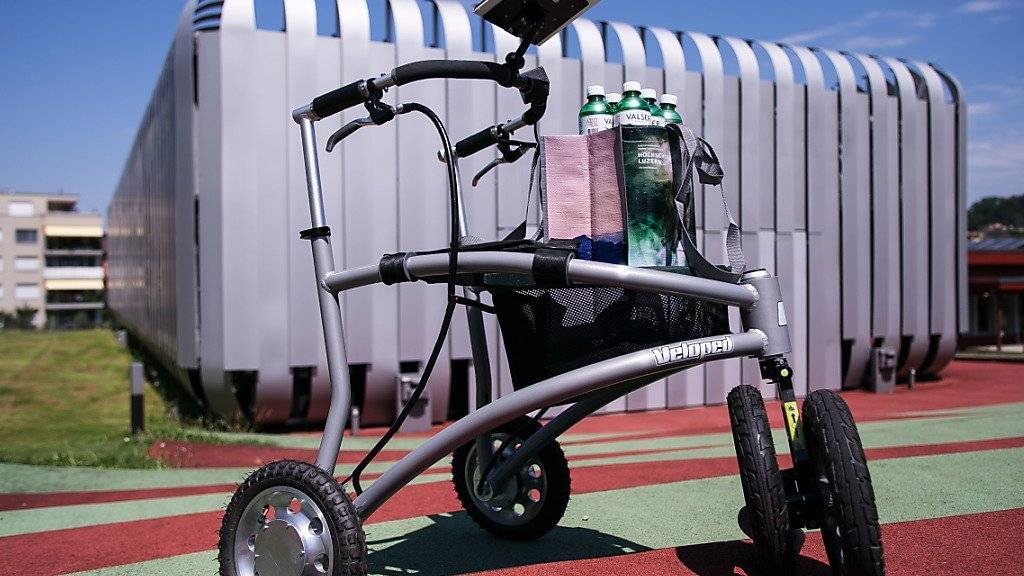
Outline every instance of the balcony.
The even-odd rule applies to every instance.
[[[102,280],[104,276],[102,266],[58,266],[56,267],[45,267],[43,274],[44,279],[49,280]]]

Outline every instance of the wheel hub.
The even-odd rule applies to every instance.
[[[326,517],[313,500],[300,490],[287,486],[279,486],[266,489],[251,500],[241,516],[235,540],[235,564],[240,576],[322,576],[330,573],[333,560],[333,542]]]
[[[484,483],[482,493],[479,489],[481,472],[474,450],[467,461],[466,475],[478,508],[486,514],[502,524],[511,525],[524,524],[538,514],[542,507],[547,490],[547,477],[538,459],[532,458],[528,461],[493,492],[488,483]],[[518,441],[514,441],[499,454],[495,455],[497,466],[512,455],[522,444]],[[496,448],[509,437],[505,434],[491,434]]]

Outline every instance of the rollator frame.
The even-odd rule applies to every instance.
[[[520,416],[571,400],[569,407],[549,421],[485,479],[489,486],[499,483],[561,433],[606,404],[658,379],[708,361],[753,356],[760,360],[762,376],[779,386],[790,446],[798,472],[807,459],[792,382],[792,373],[785,356],[790,350],[790,341],[778,279],[763,269],[745,273],[738,284],[661,271],[570,258],[566,266],[567,284],[612,287],[705,300],[739,308],[743,331],[659,345],[581,367],[522,388],[493,401],[491,397],[491,377],[481,310],[467,306],[477,394],[477,409],[453,423],[395,463],[352,501],[359,518],[364,521],[392,495],[442,458],[469,441],[486,436],[493,429]],[[320,179],[315,122],[320,119],[313,103],[293,111],[293,117],[300,127],[312,228],[301,232],[301,238],[310,240],[332,394],[324,432],[317,454],[316,466],[333,475],[351,405],[351,392],[342,316],[338,296],[341,292],[384,282],[378,265],[336,271]],[[459,252],[458,274],[502,273],[532,276],[534,254],[494,251]],[[412,254],[404,261],[409,278],[442,280],[448,276],[448,254]],[[460,212],[460,237],[466,237],[466,213]],[[490,442],[476,442],[479,450],[490,451]],[[377,81],[376,87],[388,87],[389,76]],[[505,125],[514,128],[524,125],[520,119]],[[455,150],[444,151],[457,163]],[[367,82],[362,82],[362,92],[368,97]],[[461,207],[461,185],[456,189]],[[483,452],[483,463],[492,455]]]

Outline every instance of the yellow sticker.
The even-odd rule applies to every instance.
[[[799,409],[795,401],[790,401],[783,404],[787,428],[790,440],[794,443],[798,442],[799,430],[799,424],[800,416]]]

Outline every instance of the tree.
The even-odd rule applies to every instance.
[[[1024,230],[1024,194],[1010,197],[992,197],[984,198],[972,204],[968,211],[968,226],[969,230],[975,231],[992,224],[1003,224],[1011,229]]]

